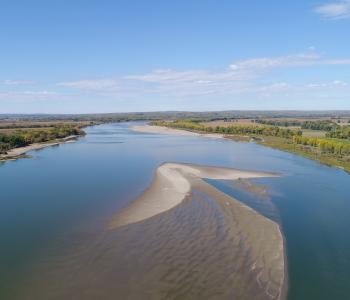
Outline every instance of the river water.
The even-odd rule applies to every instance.
[[[191,276],[187,277],[162,269],[154,270],[157,257],[153,248],[162,240],[161,249],[173,249],[177,245],[164,228],[154,236],[155,229],[162,225],[163,216],[144,227],[136,225],[132,230],[125,229],[106,235],[106,228],[112,216],[136,197],[150,184],[155,169],[163,162],[179,162],[238,168],[250,170],[279,172],[282,177],[254,180],[256,184],[266,186],[268,191],[268,205],[259,205],[259,195],[237,188],[229,182],[209,181],[217,188],[249,205],[279,223],[285,238],[288,261],[288,299],[298,300],[347,299],[350,292],[350,176],[341,170],[325,166],[298,156],[250,143],[194,137],[147,134],[130,131],[131,123],[115,123],[86,128],[87,135],[74,143],[68,143],[32,152],[32,158],[3,163],[0,167],[0,299],[109,299],[107,295],[114,295],[113,299],[137,299],[141,292],[145,293],[143,299],[152,299],[152,291],[146,291],[149,286],[155,287],[159,282],[157,275],[162,274],[162,294],[157,295],[159,299],[192,299],[219,298],[220,290],[209,296],[200,292],[215,281],[216,286],[227,278],[220,256],[210,266],[211,273],[220,268],[221,273],[201,279],[201,285],[195,286],[193,278],[198,278],[206,269],[198,265],[198,258],[215,257],[215,245],[210,238],[202,251],[196,244],[184,243],[183,249],[187,249],[186,253],[170,252],[160,258],[169,266],[184,273],[191,267]],[[176,223],[185,209],[197,212],[190,218],[182,218],[184,225],[177,231],[179,240],[183,234],[193,241],[204,233],[190,230],[216,215],[214,204],[206,204],[210,208],[210,215],[193,201],[166,213],[166,217]],[[85,286],[86,282],[104,289],[104,293]],[[224,293],[222,299],[235,297]],[[190,252],[193,253],[193,261],[188,261]],[[173,291],[181,283],[182,290]],[[229,252],[226,244],[222,251]],[[178,254],[178,261],[171,261]],[[152,249],[153,253],[147,253],[146,249]]]

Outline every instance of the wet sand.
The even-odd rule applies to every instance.
[[[183,300],[204,299],[266,300],[285,299],[285,261],[283,239],[278,224],[205,182],[202,178],[227,179],[268,177],[277,175],[269,173],[243,171],[225,168],[205,167],[186,164],[165,163],[158,168],[150,188],[132,203],[113,218],[107,229],[101,230],[91,230],[70,236],[59,242],[60,246],[55,245],[29,273],[26,282],[19,284],[18,296],[12,299],[40,300],[77,299],[103,299],[158,300],[179,299]]]

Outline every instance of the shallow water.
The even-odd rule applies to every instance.
[[[105,228],[111,216],[143,191],[150,183],[154,171],[160,163],[168,161],[184,162],[255,170],[281,172],[282,178],[258,179],[257,183],[269,186],[269,196],[276,209],[271,211],[267,206],[260,207],[262,213],[279,220],[286,238],[289,276],[289,299],[345,299],[350,293],[350,217],[350,176],[341,170],[330,168],[294,155],[252,144],[194,137],[155,135],[131,132],[127,128],[132,124],[108,124],[85,129],[88,134],[77,142],[33,152],[33,158],[7,162],[0,166],[0,230],[1,236],[0,259],[0,298],[11,299],[25,299],[22,294],[28,291],[38,299],[59,299],[58,295],[64,298],[74,294],[75,298],[98,297],[101,290],[85,288],[86,282],[93,282],[98,286],[103,286],[105,295],[119,292],[112,287],[118,286],[121,299],[126,299],[125,295],[137,295],[138,290],[148,291],[149,297],[155,291],[154,287],[158,284],[171,294],[161,294],[160,299],[184,299],[186,294],[190,300],[201,296],[202,287],[187,278],[199,278],[196,274],[182,278],[177,272],[186,270],[188,254],[169,252],[169,257],[161,259],[146,249],[166,248],[173,245],[166,228],[156,237],[144,239],[148,227],[137,226],[129,232],[120,231],[106,236]],[[255,197],[234,188],[225,182],[212,182],[216,187],[254,207]],[[198,249],[194,243],[192,264],[197,264],[193,271],[202,270],[198,266],[198,259],[209,256],[211,245]],[[198,216],[188,220],[189,224],[177,232],[190,237],[188,230],[201,222],[200,216],[204,209],[197,209]],[[165,266],[167,270],[155,270],[152,285],[145,275],[151,269]],[[168,217],[176,218],[181,211],[180,207],[166,213]],[[183,290],[171,293],[175,281],[181,281]],[[47,285],[38,286],[37,278],[47,278]],[[110,258],[120,257],[118,264],[111,263]],[[219,276],[215,278],[208,276],[207,281],[223,280]],[[155,245],[161,239],[165,244]],[[120,245],[114,244],[119,240],[124,242]],[[86,295],[76,292],[86,290]],[[160,278],[165,271],[170,273]],[[175,253],[180,255],[173,261]],[[168,271],[171,265],[174,273]],[[203,286],[208,284],[203,278]],[[184,249],[190,249],[190,243]],[[130,282],[138,283],[137,287]]]

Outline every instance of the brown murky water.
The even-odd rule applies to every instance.
[[[257,280],[258,268],[253,271],[254,256],[244,244],[248,241],[244,236],[232,230],[233,222],[220,204],[198,190],[194,190],[191,197],[175,208],[145,221],[116,229],[74,237],[74,243],[69,240],[70,247],[63,252],[59,250],[53,250],[32,275],[32,279],[26,282],[27,288],[21,291],[16,299],[40,300],[61,299],[211,299],[278,299],[276,289],[272,289],[269,297],[268,283]]]

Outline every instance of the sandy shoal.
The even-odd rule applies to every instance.
[[[165,163],[156,169],[154,178],[149,188],[138,198],[134,201],[113,219],[110,226],[112,228],[134,223],[150,218],[174,207],[181,203],[191,192],[191,178],[199,178],[223,180],[235,180],[241,178],[275,177],[276,175],[271,173],[246,171],[228,168],[203,166],[199,166],[190,164],[170,163]]]
[[[243,171],[235,169],[175,163],[163,163],[156,171],[153,181],[148,189],[138,198],[113,218],[109,226],[110,230],[123,226],[141,222],[168,210],[180,204],[186,199],[191,199],[191,191],[195,190],[203,193],[212,199],[220,206],[227,230],[232,239],[238,241],[238,248],[237,257],[243,261],[249,256],[248,272],[253,275],[258,287],[262,290],[268,299],[284,299],[285,275],[285,258],[283,237],[278,224],[260,214],[250,207],[220,191],[204,181],[203,179],[216,179],[235,180],[241,178],[277,177],[272,173]]]
[[[185,130],[166,127],[162,126],[148,125],[136,125],[131,127],[131,130],[134,131],[146,133],[161,134],[166,134],[184,136],[197,136],[209,138],[214,138],[219,139],[224,138],[224,135],[220,134],[212,133],[213,134],[208,133],[204,134],[194,132]]]

